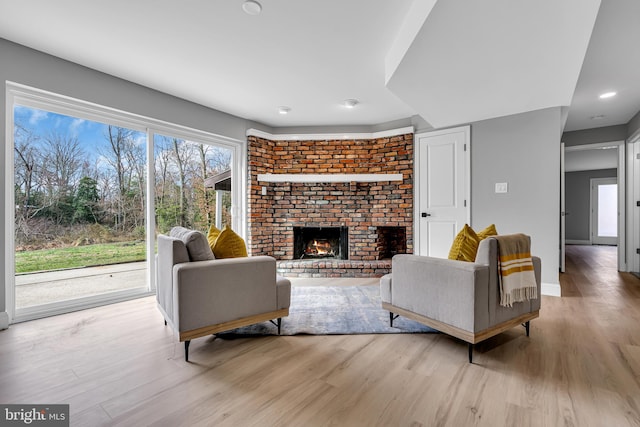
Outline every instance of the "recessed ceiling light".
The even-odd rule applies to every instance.
[[[590,119],[593,120],[600,120],[604,118],[606,116],[602,115],[594,115],[596,116],[591,116]]]
[[[291,108],[286,106],[280,106],[278,109],[279,114],[284,115],[288,114],[291,110]]]
[[[359,104],[359,101],[356,99],[347,99],[343,101],[343,103],[344,107],[352,109],[353,108],[358,104]]]
[[[250,15],[255,15],[253,16],[260,14],[262,8],[261,4],[256,1],[252,0],[247,0],[242,4],[242,8],[244,12]]]
[[[600,99],[604,99],[613,97],[618,93],[614,91],[610,91],[612,92],[607,92],[600,95],[599,96]]]

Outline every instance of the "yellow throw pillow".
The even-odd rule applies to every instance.
[[[495,225],[496,224],[491,224],[484,229],[476,233],[479,239],[479,240],[483,240],[488,237],[498,235]]]
[[[213,251],[215,244],[216,241],[221,232],[215,225],[211,225],[209,230],[208,232],[207,239],[210,246],[212,250]]]
[[[452,245],[448,258],[454,260],[458,260],[470,262],[474,263],[480,239],[473,229],[467,224],[465,224],[462,230],[456,236]]]
[[[243,257],[248,257],[246,246],[244,240],[229,227],[225,226],[216,239],[213,249],[214,254],[216,259]]]

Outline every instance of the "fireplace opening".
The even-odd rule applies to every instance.
[[[378,260],[389,259],[398,254],[406,254],[407,250],[406,227],[390,227],[386,226],[384,227],[377,227],[377,244]]]
[[[294,259],[348,259],[348,227],[294,227]]]

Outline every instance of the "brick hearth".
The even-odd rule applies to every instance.
[[[283,260],[277,262],[277,271],[279,275],[291,277],[309,277],[313,278],[322,277],[379,277],[391,271],[391,259],[368,261],[340,260],[293,260],[289,261]]]
[[[378,277],[390,270],[390,260],[380,260],[380,245],[378,239],[390,227],[400,227],[405,229],[407,253],[413,253],[413,133],[384,138],[349,140],[314,140],[276,141],[255,136],[248,136],[248,204],[249,222],[248,247],[251,255],[270,255],[278,259],[278,274],[308,277]],[[347,260],[293,260],[293,230],[294,226],[333,227],[347,226],[349,230],[349,252]],[[328,183],[275,183],[258,181],[258,174],[360,174],[391,173],[402,174],[403,181]],[[262,196],[262,187],[267,187],[267,194]]]

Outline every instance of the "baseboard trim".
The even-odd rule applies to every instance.
[[[541,283],[541,294],[543,295],[550,296],[561,297],[561,289],[560,284],[548,283],[543,283],[545,282]]]
[[[7,329],[9,326],[9,317],[7,312],[0,312],[0,330]]]

